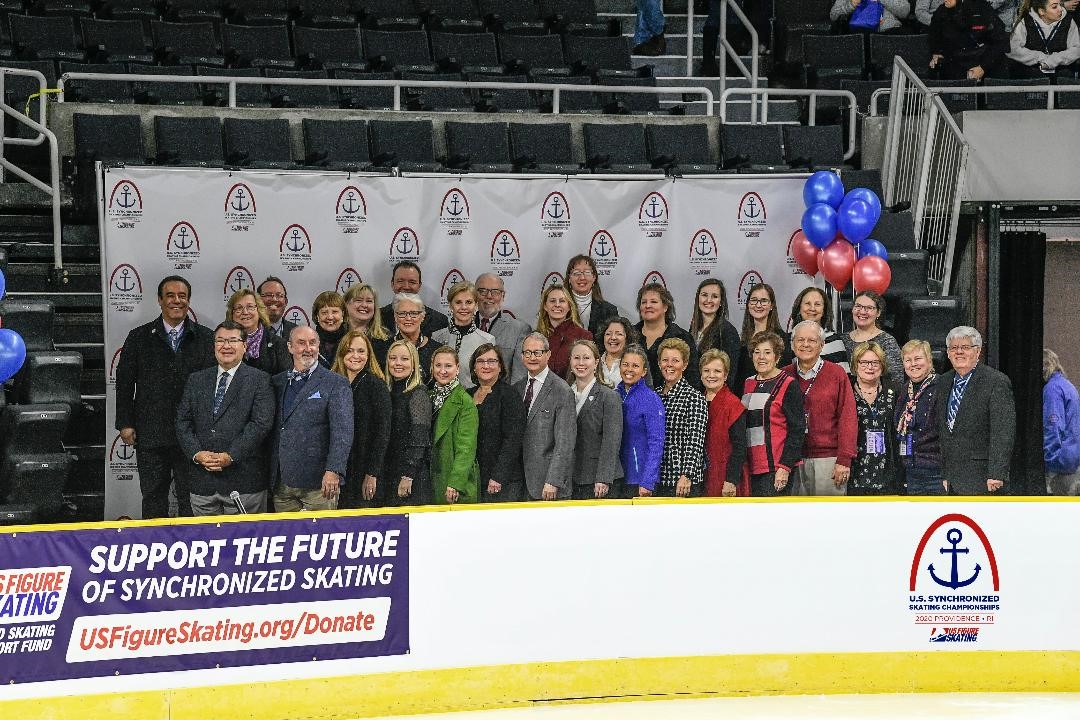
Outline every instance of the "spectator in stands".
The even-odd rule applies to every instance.
[[[880,329],[879,320],[885,308],[884,300],[876,291],[860,291],[855,297],[852,313],[855,328],[842,336],[844,344],[850,355],[858,344],[874,342],[885,351],[887,362],[883,370],[886,374],[886,380],[891,382],[895,379],[889,375],[890,370],[902,367],[902,359],[899,346],[894,336]],[[850,367],[855,370],[853,358]]]
[[[699,356],[712,349],[722,350],[730,358],[738,356],[740,342],[739,333],[728,318],[728,307],[725,287],[719,279],[707,278],[699,284],[695,297],[694,309],[689,330],[695,342]],[[729,384],[734,392],[737,388],[737,381],[729,376]]]
[[[901,21],[905,20],[911,12],[911,0],[834,0],[830,13],[830,21],[854,32],[888,32],[902,29]],[[876,27],[866,27],[867,17],[876,21]],[[879,5],[881,10],[872,9],[875,5]]]
[[[797,295],[792,307],[790,322],[792,328],[806,320],[812,320],[825,329],[824,345],[820,353],[821,357],[840,366],[845,372],[850,374],[849,354],[841,336],[833,331],[833,318],[831,300],[828,294],[820,288],[810,286],[805,288]]]
[[[683,340],[690,349],[690,367],[687,371],[687,381],[694,385],[698,382],[697,375],[697,351],[696,344],[688,331],[675,324],[676,313],[673,296],[664,285],[657,283],[649,283],[639,290],[637,296],[637,304],[640,320],[634,327],[641,337],[648,356],[652,383],[651,387],[661,387],[663,382],[658,355],[659,346],[665,339],[674,338]]]
[[[690,361],[690,347],[683,339],[669,338],[662,341],[659,348],[660,365],[664,383],[660,391],[665,410],[665,439],[661,467],[660,480],[654,493],[661,497],[699,497],[703,491],[705,459],[705,440],[708,421],[708,405],[702,393],[689,385],[684,376]]]
[[[286,289],[281,279],[274,276],[268,276],[257,288],[257,292],[263,301],[267,311],[267,315],[270,327],[281,337],[287,341],[292,328],[296,325],[284,318],[284,313],[288,306],[288,298]]]
[[[385,353],[389,343],[389,335],[383,324],[381,314],[378,310],[378,299],[376,290],[370,285],[365,283],[360,283],[350,287],[344,296],[348,325],[349,329],[364,332],[369,338],[375,353],[374,357],[379,358],[381,364],[385,362]]]
[[[186,469],[190,477],[190,504],[195,516],[238,514],[238,501],[247,513],[261,513],[267,510],[267,479],[263,456],[263,442],[272,430],[276,406],[268,374],[242,364],[246,334],[241,325],[226,319],[214,331],[214,349],[217,365],[194,372],[187,379],[176,417],[176,433],[181,450],[190,461]],[[239,493],[234,503],[233,492]]]
[[[619,456],[623,425],[622,406],[619,396],[604,380],[600,367],[600,353],[593,340],[578,340],[571,345],[570,361],[571,373],[568,378],[575,396],[577,423],[573,473],[574,477],[572,495],[573,499],[617,497],[619,491],[615,484],[623,477]]]
[[[479,417],[475,404],[459,381],[460,370],[458,350],[442,344],[434,353],[432,364],[433,386],[431,392],[434,417],[431,472],[434,504],[476,503],[479,481],[479,470],[476,458]],[[470,309],[470,318],[474,312]]]
[[[274,507],[279,512],[336,509],[339,498],[340,485],[345,475],[353,437],[354,412],[351,387],[345,378],[332,372],[319,362],[319,337],[311,327],[299,326],[292,330],[288,343],[289,350],[294,360],[293,369],[271,378],[277,400],[277,414],[271,452],[271,482],[274,489]]]
[[[1074,385],[1068,380],[1057,353],[1049,349],[1043,349],[1043,378],[1045,383],[1043,393],[1044,454],[1047,488],[1048,494],[1062,496],[1080,495],[1080,398]]]
[[[633,42],[632,55],[654,56],[664,55],[666,51],[665,28],[665,21],[663,11],[663,0],[636,0],[637,6],[637,16]]]
[[[515,393],[522,398],[527,417],[522,443],[522,449],[525,486],[529,499],[539,500],[565,499],[571,497],[572,475],[575,439],[575,396],[568,385],[549,365],[550,348],[547,337],[539,332],[532,332],[524,339],[521,352],[528,377],[513,386]]]
[[[331,371],[346,377],[353,392],[354,425],[352,445],[339,504],[340,508],[383,507],[386,503],[389,486],[383,473],[383,465],[389,440],[391,412],[391,402],[386,379],[375,353],[371,337],[361,330],[355,328],[348,331],[339,344]]]
[[[594,341],[599,344],[602,330],[610,319],[619,315],[619,311],[615,305],[604,300],[598,278],[598,272],[593,258],[588,255],[580,254],[569,259],[566,270],[566,279],[571,291],[571,296],[576,306],[580,324],[590,332]]]
[[[1043,77],[1055,75],[1062,77],[1073,77],[1080,68],[1080,25],[1072,12],[1067,12],[1061,0],[1025,0],[1020,17],[1011,33],[1008,56],[1013,77]]]
[[[480,345],[494,343],[496,338],[491,334],[480,330],[476,324],[476,311],[479,300],[477,289],[471,282],[463,281],[454,284],[447,292],[447,301],[451,311],[450,323],[447,328],[437,330],[432,337],[432,342],[437,345],[446,345],[452,347],[458,355],[459,365],[469,366],[472,355]],[[467,389],[471,388],[473,383],[470,375],[464,375],[456,380]]]
[[[808,319],[800,322],[793,328],[792,339],[795,361],[786,370],[797,382],[797,390],[803,397],[806,432],[802,449],[802,461],[793,480],[793,495],[828,496],[844,495],[856,449],[857,423],[855,401],[847,373],[837,364],[824,358],[822,354],[826,332],[817,321]]]
[[[705,440],[706,466],[704,494],[709,497],[734,497],[743,483],[743,470],[746,458],[746,427],[745,408],[727,383],[731,365],[730,357],[723,350],[711,349],[702,353],[700,361],[701,377],[705,390],[704,396],[708,406],[708,421]],[[748,494],[748,488],[744,488],[743,494]]]
[[[513,384],[523,379],[526,373],[520,354],[521,344],[524,338],[531,330],[528,324],[516,318],[502,307],[505,297],[505,286],[502,279],[492,273],[484,273],[477,277],[476,286],[479,299],[479,304],[476,321],[480,329],[494,336],[507,371],[506,382]]]
[[[577,314],[577,305],[570,300],[570,293],[563,285],[555,284],[546,287],[542,292],[538,314],[537,331],[547,337],[550,349],[548,365],[553,372],[561,378],[566,377],[569,366],[569,350],[574,341],[581,339],[591,339],[592,335],[581,324]]]
[[[393,506],[424,505],[432,502],[429,467],[429,454],[431,446],[432,400],[423,384],[420,369],[420,361],[415,344],[401,338],[391,343],[387,353],[387,373],[391,399],[391,420],[390,441],[384,463],[384,474],[389,485],[387,504]]]
[[[627,318],[619,316],[609,320],[602,330],[603,352],[601,359],[601,370],[606,382],[613,387],[618,385],[621,380],[620,362],[625,349],[630,345],[641,344],[637,332]],[[651,375],[647,375],[646,382],[651,384]]]
[[[191,456],[185,457],[179,447],[173,422],[186,380],[191,373],[215,365],[213,331],[188,318],[191,285],[184,277],[174,275],[163,278],[159,283],[157,293],[161,313],[158,318],[131,330],[125,340],[116,371],[116,408],[115,425],[124,443],[135,446],[142,496],[142,515],[144,519],[167,517],[169,510],[168,492],[174,480],[179,516],[192,516],[187,468]]]
[[[944,0],[943,4],[934,11],[929,26],[928,41],[931,54],[929,68],[939,74],[942,79],[951,80],[959,79],[980,80],[985,76],[1002,77],[1006,74],[1005,55],[1008,50],[1008,33],[995,12],[985,0]]]
[[[512,502],[521,500],[523,477],[521,447],[526,418],[525,407],[508,382],[508,372],[500,348],[493,343],[479,346],[471,358],[470,369],[474,386],[469,390],[478,409],[479,421],[477,452],[480,482],[478,494],[480,502]]]
[[[325,291],[318,294],[313,302],[311,315],[316,324],[315,328],[320,341],[319,362],[329,370],[333,362],[338,346],[348,329],[345,320],[345,305],[343,297],[335,291]]]
[[[279,335],[271,328],[267,311],[260,296],[250,289],[245,288],[238,291],[231,296],[227,303],[226,319],[235,322],[243,328],[246,340],[246,351],[241,355],[244,363],[261,370],[272,376],[289,369],[293,363],[287,347],[287,340]]]
[[[906,382],[901,383],[896,406],[896,421],[898,453],[903,474],[903,482],[907,495],[945,495],[941,472],[941,452],[937,411],[938,377],[934,370],[930,343],[913,338],[902,347],[902,356]]]
[[[430,340],[422,331],[427,310],[422,300],[418,295],[411,293],[398,293],[393,299],[394,317],[397,330],[394,340],[404,339],[410,342],[417,348],[419,363],[417,369],[425,385],[430,379],[430,370],[432,356],[438,345]]]
[[[1017,6],[1017,0],[987,0],[987,4],[997,15],[1006,31],[1012,28],[1015,22]],[[914,4],[916,21],[925,29],[931,25],[933,14],[944,4],[944,0],[915,0]]]
[[[752,496],[791,495],[790,473],[800,464],[806,424],[802,394],[795,379],[778,366],[783,350],[783,339],[774,332],[758,332],[750,339],[749,346],[756,373],[745,380],[742,402],[747,411],[747,453]]]
[[[953,369],[943,374],[939,381],[940,391],[937,398],[937,409],[942,457],[942,474],[951,495],[983,495],[999,491],[1007,479],[1015,436],[1016,413],[1009,377],[979,361],[983,336],[973,327],[957,326],[947,334],[947,353]]]
[[[875,342],[863,342],[854,349],[852,363],[855,368],[855,375],[851,380],[855,396],[856,415],[858,420],[857,451],[847,486],[848,496],[895,494],[897,461],[896,437],[892,430],[896,406],[896,390],[882,381],[883,375],[888,372],[888,361],[884,350]]]
[[[769,284],[761,283],[751,287],[747,297],[740,337],[740,348],[737,365],[738,379],[737,390],[741,392],[746,379],[756,372],[756,366],[751,357],[752,350],[751,341],[757,333],[768,332],[777,335],[781,340],[781,354],[777,359],[779,366],[788,364],[791,359],[788,349],[788,335],[780,328],[775,292]]]
[[[395,264],[392,271],[391,290],[394,296],[404,292],[419,297],[422,289],[422,276],[420,266],[411,260],[402,260]],[[419,333],[425,337],[430,337],[433,332],[446,327],[449,321],[442,312],[424,305],[425,316]],[[380,308],[382,324],[390,336],[394,336],[397,332],[395,312],[392,303]]]
[[[702,29],[702,60],[700,76],[714,77],[719,75],[719,66],[717,62],[717,52],[721,19],[721,13],[725,8],[724,0],[708,0],[708,15]],[[764,48],[768,44],[772,19],[772,2],[765,0],[736,0],[758,35],[759,45]],[[729,11],[727,26],[728,38],[737,53],[741,55],[751,54],[751,45],[749,36],[738,19]]]
[[[617,388],[623,407],[623,432],[619,458],[624,472],[623,495],[626,499],[652,495],[660,478],[660,470],[665,442],[665,409],[661,399],[645,380],[649,373],[649,364],[647,352],[642,346],[634,344],[628,346],[623,354],[620,366],[621,381]]]

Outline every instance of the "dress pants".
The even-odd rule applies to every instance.
[[[182,517],[191,517],[193,513],[191,508],[188,472],[187,465],[192,461],[182,456],[179,446],[149,448],[137,445],[136,450],[137,469],[139,473],[142,498],[142,519],[148,519],[169,517],[169,500],[168,496],[170,485],[174,483],[178,506],[178,515]]]

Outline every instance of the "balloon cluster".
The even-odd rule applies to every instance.
[[[836,173],[820,170],[807,179],[802,192],[806,208],[802,218],[801,230],[797,232],[792,244],[792,255],[801,269],[812,277],[820,271],[827,282],[842,291],[852,281],[856,291],[871,290],[883,294],[891,282],[891,270],[888,264],[888,254],[884,245],[869,237],[881,214],[881,202],[876,193],[866,188],[855,188],[845,194],[842,181]]]
[[[5,328],[0,328],[0,382],[4,382],[15,375],[21,368],[25,360],[26,350],[24,340],[18,332]],[[4,297],[6,290],[6,280],[4,273],[0,270],[0,300]]]

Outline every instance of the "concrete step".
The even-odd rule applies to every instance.
[[[719,99],[721,92],[720,79],[713,77],[693,77],[678,76],[674,77],[656,77],[657,86],[667,87],[688,86],[704,86],[713,91],[715,99]],[[749,87],[749,80],[741,77],[727,77],[726,88],[739,87]],[[761,77],[759,81],[758,87],[768,87],[768,77]]]
[[[652,65],[654,77],[681,77],[686,75],[686,54],[681,55],[673,54],[666,55],[656,56],[632,56],[632,67],[636,68]],[[763,78],[766,74],[765,62],[761,59],[759,63],[759,77]],[[700,54],[694,56],[693,66],[695,70],[699,67],[701,60]],[[741,56],[742,62],[750,69],[750,57]],[[729,72],[729,78],[737,74]]]
[[[680,35],[685,36],[687,27],[688,15],[665,15],[666,36]],[[636,14],[632,13],[625,14],[619,13],[602,14],[604,19],[611,18],[619,21],[623,34],[632,35],[636,24]],[[706,17],[701,15],[695,15],[694,21],[695,35],[700,36],[705,22]]]

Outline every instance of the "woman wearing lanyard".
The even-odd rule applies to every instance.
[[[1066,11],[1062,0],[1026,0],[1022,5],[1018,21],[1012,32],[1009,43],[1010,70],[1013,77],[1072,77],[1080,60],[1080,25],[1073,14]]]
[[[895,494],[896,445],[895,434],[892,430],[896,404],[896,393],[893,388],[881,382],[882,375],[888,370],[885,352],[876,342],[859,344],[853,351],[853,365],[857,372],[852,381],[855,393],[858,422],[858,447],[847,488],[848,496]]]
[[[751,483],[751,493],[755,496],[791,495],[790,473],[800,464],[805,430],[805,420],[802,394],[792,376],[780,369],[779,362],[783,348],[783,341],[779,335],[769,332],[759,332],[750,339],[749,348],[756,373],[745,380],[742,402],[747,411],[747,454]]]
[[[938,386],[929,343],[922,340],[911,340],[902,347],[902,355],[906,382],[901,384],[895,414],[898,450],[903,472],[904,485],[908,495],[946,495],[941,473],[941,454],[936,405]]]

